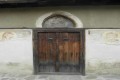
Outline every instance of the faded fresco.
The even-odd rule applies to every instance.
[[[43,27],[46,28],[74,28],[75,26],[75,25],[74,21],[71,20],[63,16],[57,15],[52,17],[51,17],[45,20],[43,24]]]
[[[20,74],[32,74],[33,72],[33,59],[32,44],[32,30],[28,29],[0,29],[0,73],[12,73],[17,74],[15,73]]]
[[[88,29],[86,32],[86,72],[89,73],[104,74],[115,74],[120,75],[120,29]]]

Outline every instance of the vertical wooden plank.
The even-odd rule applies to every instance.
[[[66,72],[69,72],[70,70],[69,66],[67,64],[69,63],[68,60],[68,54],[69,56],[68,51],[68,39],[69,41],[68,37],[68,33],[62,33],[63,38],[62,38],[64,50],[63,51],[64,56],[63,54],[64,58],[64,62],[66,65],[65,68]]]
[[[37,47],[38,39],[37,33],[34,29],[33,32],[33,56],[34,68],[34,74],[37,74],[39,70],[37,69],[39,69],[38,64],[38,56],[37,58],[38,54],[38,45]]]
[[[51,64],[52,62],[52,66],[55,66],[51,68],[53,69],[50,69],[50,72],[53,71],[55,72],[56,58],[57,57],[56,52],[56,47],[57,49],[56,40],[56,34],[54,33],[49,33],[49,38],[50,50],[49,49],[50,56],[50,60],[49,58]]]
[[[81,70],[82,75],[85,75],[85,30],[84,28],[81,32],[81,37],[82,49],[81,53],[82,55],[82,63],[81,67],[82,71]]]
[[[69,40],[69,45],[68,43],[69,47],[69,62],[72,63],[73,61],[73,57],[72,59],[73,53],[73,51],[72,53],[73,49],[72,46],[73,48],[72,43],[72,38],[70,37],[72,37],[70,33],[69,34],[69,38],[68,36]]]
[[[43,43],[45,44],[44,39],[44,34],[43,33],[39,33],[38,36],[39,37],[38,42],[39,40],[38,44],[39,50],[38,49],[39,55],[38,53],[39,61],[38,59],[39,63],[39,71],[42,72],[44,71],[44,66],[42,64],[44,61],[44,51],[43,53],[44,48]]]

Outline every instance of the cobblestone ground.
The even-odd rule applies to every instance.
[[[17,75],[7,74],[1,74],[0,76],[0,80],[120,80],[120,76],[118,75],[105,75],[107,76],[103,75],[104,76],[100,75],[102,76],[93,75],[95,74],[85,76],[75,75],[19,75],[15,74]]]

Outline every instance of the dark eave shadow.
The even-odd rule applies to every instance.
[[[82,6],[86,5],[84,6],[89,5],[120,5],[120,0],[3,0],[1,1],[0,2],[0,8],[10,8],[25,7],[39,7],[54,6]]]

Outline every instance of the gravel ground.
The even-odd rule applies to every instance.
[[[99,76],[101,75],[97,75],[91,74],[86,76],[74,75],[19,75],[15,74],[17,75],[7,74],[1,74],[0,76],[0,80],[120,80],[120,75],[103,75]]]

